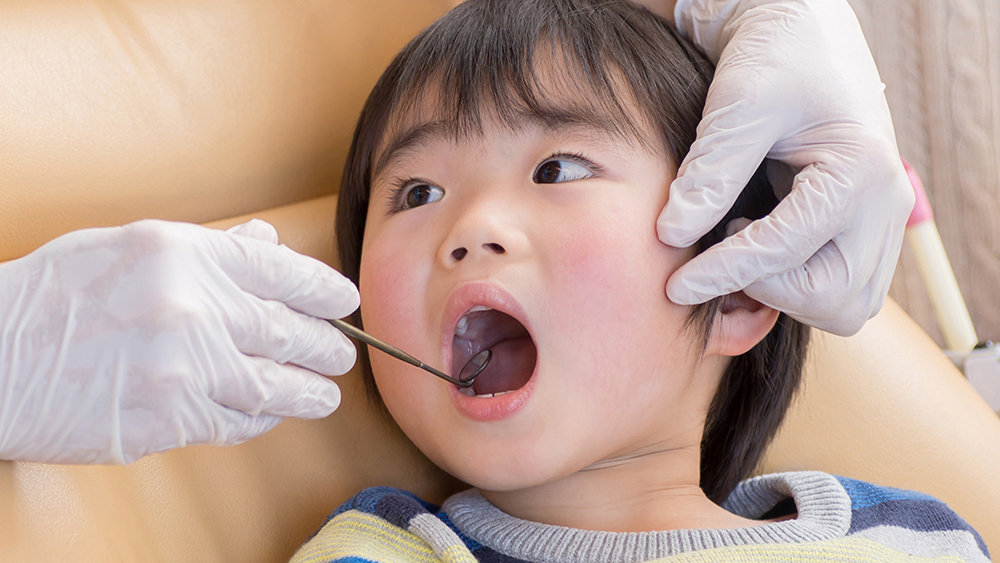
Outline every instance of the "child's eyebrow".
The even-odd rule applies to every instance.
[[[532,127],[537,127],[551,132],[571,130],[576,133],[594,134],[598,137],[615,141],[637,141],[643,145],[643,140],[637,131],[635,125],[626,117],[624,123],[611,119],[592,109],[568,105],[549,105],[535,108],[531,111],[521,111],[503,120],[508,129],[515,131]],[[434,120],[415,125],[392,136],[389,142],[377,159],[371,184],[374,185],[382,172],[407,153],[433,140],[456,137],[456,128],[454,120]]]
[[[450,128],[447,122],[440,120],[421,123],[393,136],[385,149],[378,158],[374,169],[375,173],[372,178],[373,186],[383,170],[385,170],[394,162],[410,151],[433,140],[446,137]]]

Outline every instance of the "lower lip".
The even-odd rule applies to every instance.
[[[459,412],[470,419],[479,422],[493,422],[503,420],[511,417],[527,403],[535,388],[538,369],[537,361],[531,377],[525,385],[510,393],[490,398],[484,398],[472,397],[462,394],[457,386],[449,385],[451,397]]]

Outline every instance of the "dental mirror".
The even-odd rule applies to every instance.
[[[473,356],[465,365],[461,371],[458,378],[460,381],[467,382],[471,386],[474,380],[488,365],[492,358],[492,350],[486,349]]]
[[[472,386],[474,380],[487,366],[492,358],[491,349],[484,350],[472,357],[461,370],[457,379],[421,362],[414,357],[396,348],[377,339],[342,320],[336,319],[327,319],[333,326],[347,335],[372,346],[394,357],[424,370],[459,387],[468,388]]]

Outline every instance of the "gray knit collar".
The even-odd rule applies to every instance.
[[[743,517],[757,519],[785,498],[793,497],[799,514],[797,518],[743,529],[674,530],[658,532],[599,532],[542,524],[519,519],[506,514],[491,504],[474,488],[450,497],[442,507],[456,527],[468,537],[496,551],[508,556],[539,563],[565,563],[587,561],[639,562],[701,549],[729,546],[772,543],[798,543],[843,537],[849,529],[851,518],[851,499],[836,477],[820,472],[791,472],[761,476],[742,482],[722,506],[728,510]]]

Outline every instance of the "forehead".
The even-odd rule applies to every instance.
[[[371,177],[373,185],[382,173],[400,160],[442,142],[460,144],[484,140],[488,130],[520,135],[529,132],[588,139],[622,145],[637,146],[660,157],[666,153],[648,121],[629,96],[594,96],[585,85],[566,86],[567,81],[561,79],[530,93],[520,92],[518,96],[506,97],[493,93],[493,99],[479,99],[473,104],[457,104],[445,97],[440,86],[408,96],[409,100],[401,104],[390,114],[385,131],[372,156]]]

